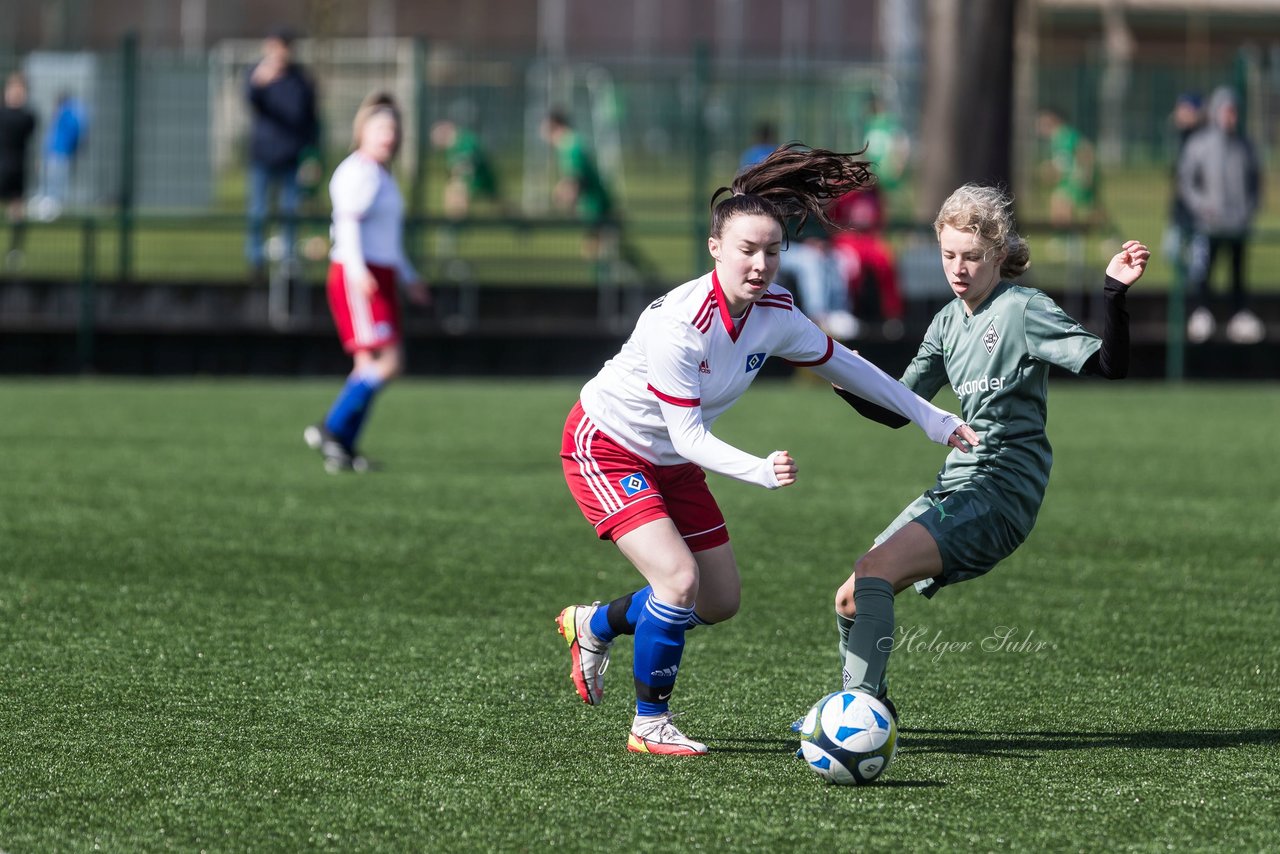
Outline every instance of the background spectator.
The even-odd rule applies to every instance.
[[[277,209],[284,220],[283,233],[286,257],[292,257],[296,232],[295,222],[300,195],[298,172],[303,152],[316,141],[318,128],[314,87],[303,68],[292,60],[293,34],[286,30],[277,30],[262,41],[262,60],[251,70],[247,82],[246,93],[252,116],[250,143],[247,259],[257,275],[265,269],[264,230],[272,191],[278,192]]]
[[[1246,247],[1260,202],[1261,186],[1259,162],[1253,145],[1240,130],[1237,94],[1228,87],[1218,87],[1211,96],[1206,125],[1188,138],[1178,165],[1178,187],[1194,217],[1196,234],[1193,243],[1188,276],[1194,309],[1188,321],[1188,339],[1199,344],[1211,338],[1216,324],[1211,310],[1209,281],[1213,263],[1224,248],[1230,255],[1233,314],[1227,329],[1228,338],[1235,343],[1249,344],[1261,341],[1265,333],[1260,319],[1248,309],[1244,270]]]
[[[36,217],[47,222],[60,216],[68,195],[74,163],[81,146],[85,124],[83,110],[78,100],[69,92],[63,91],[58,96],[54,113],[44,140],[41,187],[39,196],[35,202]]]
[[[782,283],[794,291],[802,310],[833,338],[847,340],[858,335],[858,324],[849,309],[849,295],[842,266],[835,252],[830,233],[812,216],[799,229],[794,219],[788,220],[786,239],[780,257],[778,273]],[[778,148],[776,125],[763,120],[756,126],[753,141],[740,155],[739,172],[763,161]]]
[[[451,120],[440,120],[432,126],[430,137],[434,147],[443,151],[447,175],[443,198],[445,214],[452,219],[464,219],[470,212],[473,200],[486,200],[497,204],[501,203],[498,181],[491,159],[477,134]]]
[[[884,198],[877,185],[852,191],[837,200],[829,212],[831,220],[844,227],[834,235],[834,251],[839,260],[848,297],[858,321],[878,323],[885,338],[896,340],[903,335],[904,304],[899,287],[894,252],[883,232],[886,220]]]
[[[764,120],[756,124],[753,131],[752,142],[741,154],[739,164],[739,171],[761,162],[779,146],[777,127],[772,121]]]
[[[556,153],[560,176],[553,190],[553,199],[560,208],[575,210],[581,218],[595,227],[599,227],[613,216],[612,197],[601,176],[594,156],[588,149],[582,138],[573,128],[567,113],[553,109],[542,123],[542,135]]]
[[[3,105],[0,109],[0,203],[4,204],[7,217],[11,225],[10,245],[6,259],[6,265],[12,269],[21,264],[24,233],[24,207],[26,192],[28,147],[36,125],[35,115],[27,105],[28,94],[25,78],[16,71],[7,77],[4,90]]]
[[[551,109],[541,125],[541,136],[555,151],[560,177],[553,188],[553,202],[561,209],[574,211],[588,227],[583,246],[583,256],[597,263],[597,279],[607,278],[608,261],[620,257],[638,271],[648,271],[648,263],[623,237],[611,194],[602,177],[595,158],[580,135],[574,130],[567,113],[559,109]]]
[[[889,110],[880,96],[873,93],[867,99],[868,115],[864,128],[865,159],[872,163],[876,178],[876,186],[883,193],[893,194],[903,187],[910,155],[910,141],[899,117],[893,111]],[[887,208],[888,199],[881,199]]]
[[[1051,223],[1057,227],[1088,222],[1097,217],[1097,179],[1096,160],[1092,143],[1083,137],[1078,130],[1066,122],[1062,114],[1052,107],[1040,110],[1037,126],[1038,132],[1048,143],[1048,156],[1044,164],[1045,178],[1050,185],[1049,214]]]
[[[1204,115],[1201,96],[1194,92],[1184,92],[1177,97],[1170,119],[1176,139],[1172,170],[1172,182],[1168,229],[1165,237],[1164,252],[1185,268],[1186,256],[1195,228],[1194,215],[1178,185],[1178,166],[1188,140],[1193,133],[1203,127]]]

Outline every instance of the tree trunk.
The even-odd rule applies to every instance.
[[[916,213],[921,220],[931,222],[942,202],[959,185],[970,182],[1012,188],[1012,107],[1013,101],[1015,16],[1023,0],[930,0],[928,63],[919,149],[920,153]]]

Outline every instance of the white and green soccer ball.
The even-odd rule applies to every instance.
[[[895,756],[897,740],[897,726],[886,706],[870,694],[859,691],[839,691],[823,697],[806,714],[801,727],[800,755],[811,770],[830,783],[841,785],[859,785],[872,782],[884,772]]]

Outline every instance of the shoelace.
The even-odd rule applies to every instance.
[[[667,711],[659,718],[648,725],[648,730],[644,737],[659,740],[669,740],[673,736],[686,741],[692,741],[680,731],[674,724],[674,719],[685,714],[681,712]]]
[[[580,648],[594,654],[604,656],[604,662],[597,672],[601,676],[607,671],[611,658],[608,654],[611,644],[606,644],[595,646],[588,646],[582,642],[582,633],[580,630],[578,640]]]

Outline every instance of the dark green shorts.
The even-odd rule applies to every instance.
[[[939,576],[915,584],[917,591],[931,597],[943,586],[981,576],[1016,550],[1026,538],[1034,524],[1035,513],[1021,522],[1005,503],[994,501],[982,486],[967,485],[949,493],[926,492],[907,507],[875,540],[877,546],[913,520],[924,526],[936,541],[942,558],[943,570]]]

